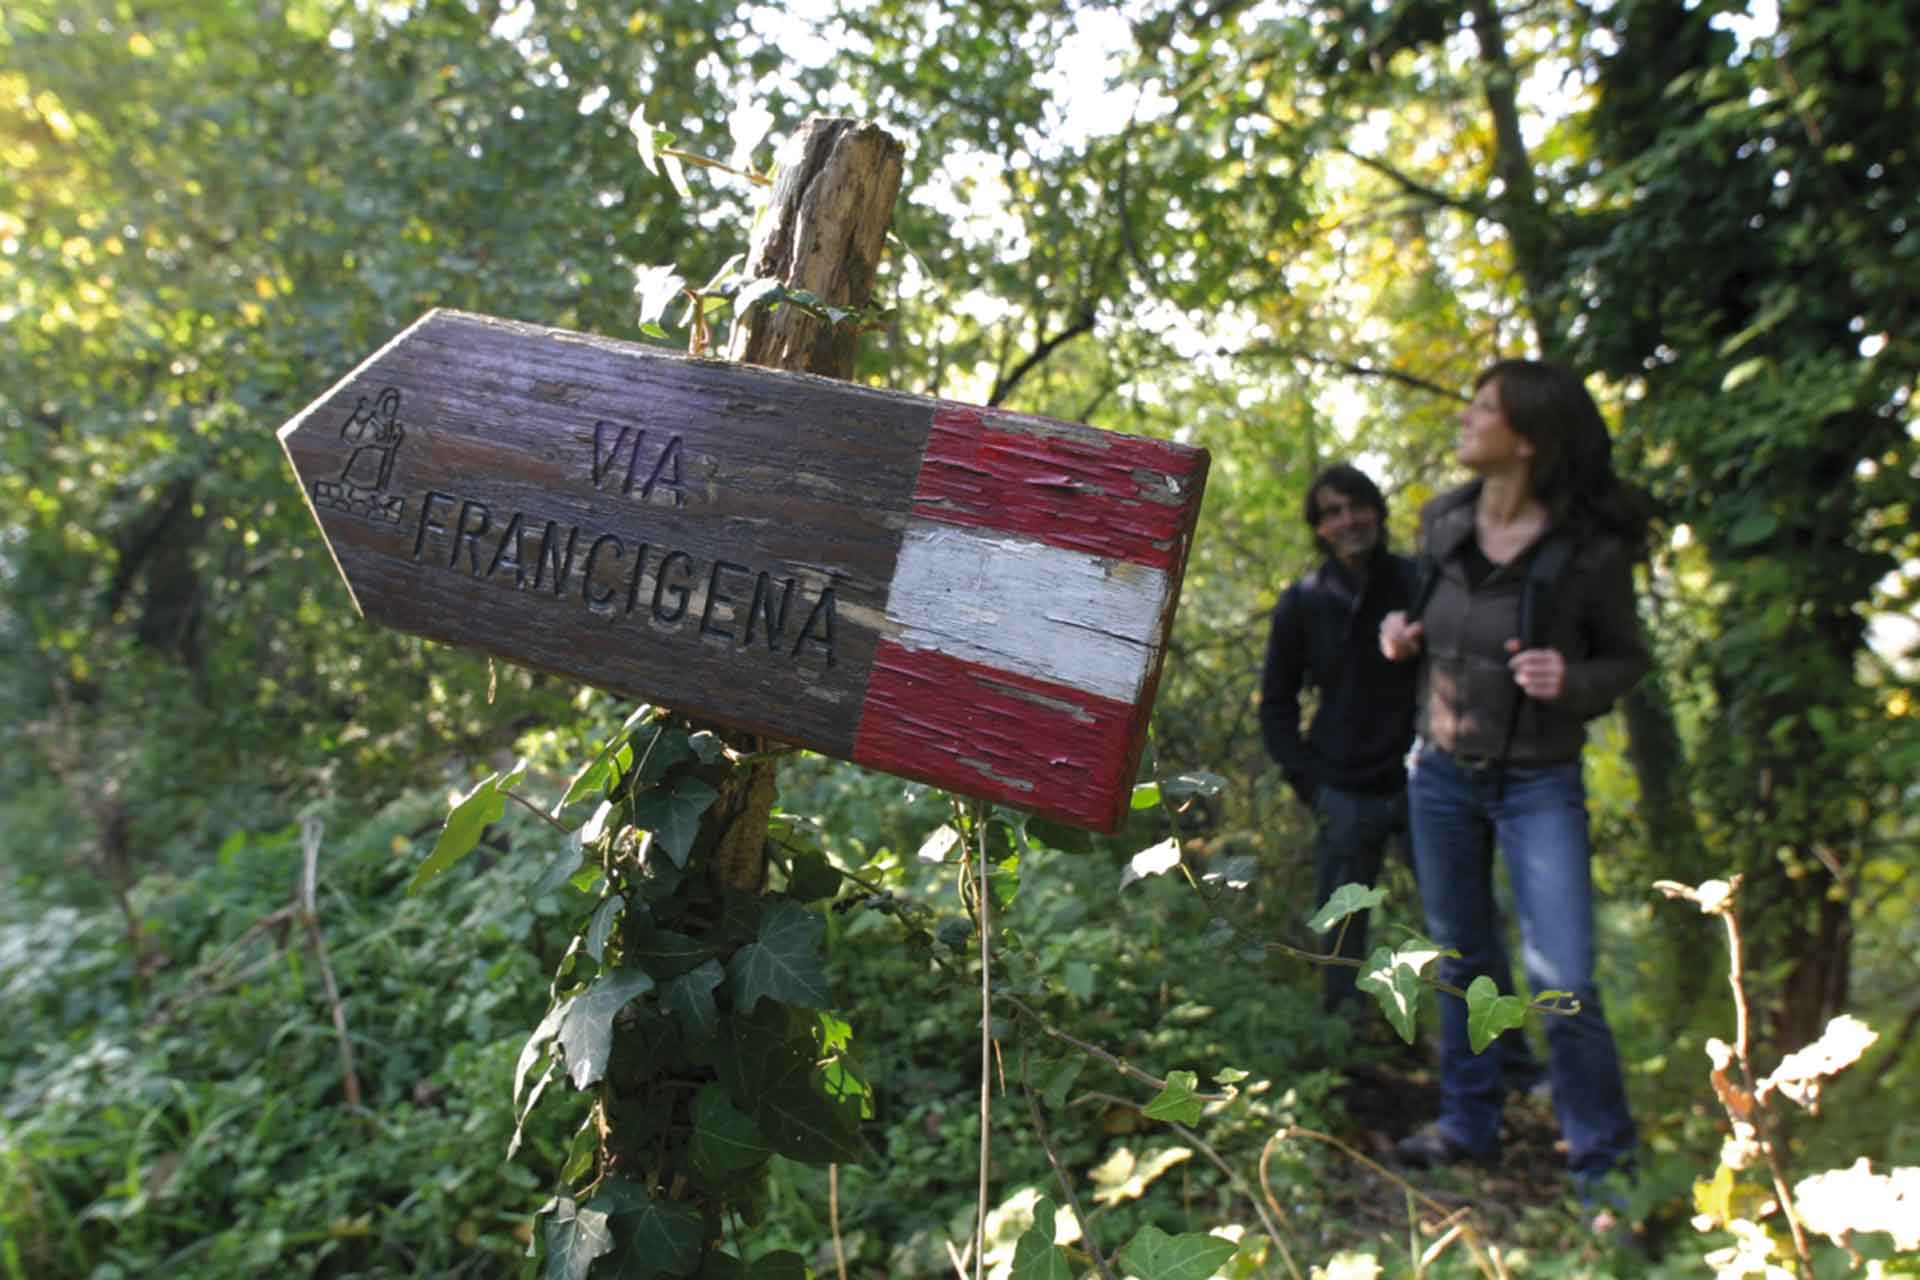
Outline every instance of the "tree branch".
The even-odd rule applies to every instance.
[[[999,406],[1026,375],[1043,362],[1058,348],[1081,334],[1091,332],[1095,324],[1094,309],[1092,303],[1086,303],[1069,326],[1043,341],[1012,370],[998,378],[987,400],[988,406]]]
[[[1334,147],[1338,152],[1388,178],[1408,193],[1420,197],[1431,205],[1458,210],[1476,217],[1490,217],[1487,206],[1481,202],[1450,194],[1422,184],[1385,162],[1342,145]]]

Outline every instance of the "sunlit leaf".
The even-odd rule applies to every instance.
[[[658,324],[664,316],[666,310],[681,293],[685,283],[684,278],[669,264],[639,268],[635,274],[635,293],[639,304],[638,321],[642,324]]]
[[[1168,1073],[1165,1086],[1142,1110],[1151,1119],[1174,1122],[1190,1126],[1198,1122],[1202,1113],[1202,1103],[1196,1096],[1198,1078],[1195,1072],[1177,1070]]]
[[[641,160],[650,173],[658,175],[659,169],[657,146],[662,145],[671,138],[671,134],[659,129],[647,120],[644,104],[635,108],[630,117],[628,127],[635,137]]]
[[[408,886],[408,893],[414,893],[465,856],[475,847],[487,826],[504,816],[506,800],[499,790],[500,775],[495,773],[482,780],[453,806],[432,851],[416,871]]]
[[[626,904],[624,896],[615,894],[601,902],[592,916],[586,936],[585,951],[596,961],[602,960],[607,942],[612,933],[619,914]]]
[[[1237,1247],[1232,1241],[1202,1233],[1168,1234],[1149,1224],[1142,1228],[1116,1255],[1118,1262],[1140,1280],[1206,1280],[1233,1255]]]
[[[1123,873],[1119,888],[1124,889],[1133,883],[1146,878],[1163,874],[1181,865],[1181,852],[1178,840],[1171,837],[1136,853],[1130,860],[1127,870]]]
[[[1405,1042],[1412,1043],[1416,1037],[1420,998],[1425,985],[1421,976],[1427,966],[1444,952],[1421,939],[1395,950],[1382,947],[1374,949],[1356,983],[1359,989],[1373,995],[1384,1013]]]
[[[1142,1161],[1129,1147],[1117,1148],[1087,1175],[1097,1188],[1092,1198],[1099,1204],[1111,1205],[1138,1198],[1156,1181],[1168,1171],[1193,1157],[1192,1150],[1182,1145],[1161,1149]]]
[[[775,116],[761,105],[750,100],[744,90],[728,119],[728,131],[733,143],[733,150],[728,162],[730,168],[750,169],[753,153],[765,139],[775,121]]]
[[[917,860],[924,863],[940,863],[945,861],[960,844],[960,833],[952,827],[944,825],[938,828],[923,841],[916,854]]]
[[[631,1000],[654,987],[654,980],[646,973],[629,969],[603,975],[572,1003],[560,1025],[556,1037],[566,1058],[568,1076],[576,1089],[584,1089],[604,1076],[611,1049],[614,1018]]]
[[[1308,920],[1308,927],[1323,934],[1349,916],[1378,907],[1386,900],[1387,892],[1382,888],[1367,888],[1358,884],[1341,884]]]
[[[1057,1211],[1051,1200],[1041,1199],[1035,1204],[1033,1223],[1020,1237],[1016,1244],[1011,1271],[1012,1280],[1074,1280],[1069,1254],[1054,1243]]]
[[[1484,974],[1471,981],[1466,993],[1470,1042],[1475,1053],[1485,1050],[1501,1032],[1525,1025],[1527,1003],[1519,997],[1499,994],[1495,982]]]

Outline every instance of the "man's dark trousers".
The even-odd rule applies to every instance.
[[[1313,803],[1315,825],[1316,902],[1324,905],[1339,886],[1350,883],[1373,887],[1382,869],[1385,849],[1391,840],[1405,848],[1407,825],[1406,791],[1399,787],[1380,791],[1354,790],[1323,784],[1317,789]],[[1369,912],[1359,912],[1333,928],[1332,935],[1340,940],[1337,955],[1363,963],[1368,958]],[[1361,970],[1345,965],[1323,965],[1323,1007],[1331,1012],[1356,995],[1355,984]]]

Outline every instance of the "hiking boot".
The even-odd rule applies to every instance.
[[[1499,1162],[1498,1151],[1475,1153],[1453,1139],[1435,1124],[1430,1124],[1398,1141],[1395,1147],[1396,1156],[1403,1165],[1414,1168],[1439,1168],[1465,1163],[1489,1168]]]

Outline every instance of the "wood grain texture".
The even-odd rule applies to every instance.
[[[869,304],[904,167],[904,144],[878,126],[846,118],[812,117],[794,134],[782,154],[769,208],[757,221],[744,272],[750,278],[778,278],[789,288],[809,290],[829,305],[861,310]],[[795,307],[782,307],[770,314],[754,313],[750,323],[736,325],[730,337],[729,358],[772,368],[799,369],[837,378],[852,378],[860,335],[854,325],[831,325]]]
[[[986,418],[968,407],[815,377],[679,356],[648,347],[455,312],[430,312],[281,429],[281,440],[360,611],[370,620],[848,759],[863,740],[894,744],[866,761],[901,760],[906,774],[1100,828],[1118,822],[1143,734],[1204,482],[1205,453],[1041,419]],[[990,678],[1022,691],[954,722],[991,737],[1057,738],[1069,746],[1032,756],[1024,779],[1002,758],[986,774],[950,751],[953,730],[928,727],[959,705],[942,693],[916,709],[898,700],[944,682]],[[936,419],[946,423],[944,454],[982,459],[960,501],[947,466],[928,460]],[[1079,713],[1056,725],[1036,707],[1099,705],[1097,743]],[[883,645],[889,697],[868,706]],[[995,522],[994,487],[1010,495]],[[979,716],[1012,718],[988,731]]]

